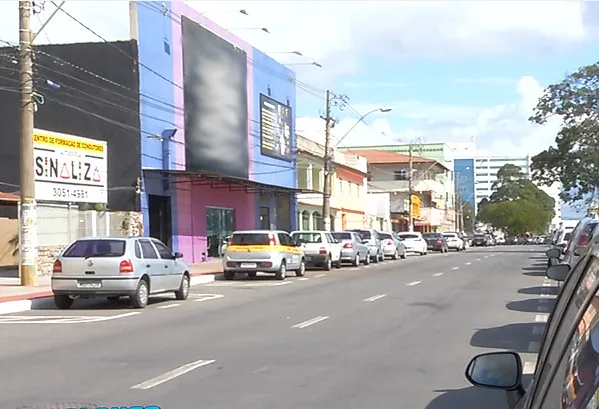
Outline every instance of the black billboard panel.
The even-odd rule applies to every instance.
[[[292,131],[292,110],[290,106],[281,103],[261,93],[260,98],[260,146],[262,155],[290,162],[293,160],[291,139]]]
[[[185,121],[186,170],[194,172],[208,172],[245,179],[249,178],[247,62],[247,55],[244,51],[188,18],[183,16],[182,25]]]

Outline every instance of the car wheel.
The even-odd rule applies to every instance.
[[[235,274],[234,272],[230,272],[226,271],[228,272],[224,272],[224,276],[225,280],[233,280],[235,278]]]
[[[360,258],[359,253],[357,253],[352,263],[353,266],[355,267],[359,267],[360,263]]]
[[[332,259],[330,254],[326,257],[324,265],[324,270],[326,271],[330,271],[332,268]]]
[[[135,308],[142,309],[146,307],[148,303],[149,297],[149,287],[147,281],[143,278],[138,284],[135,294],[130,297],[130,301],[131,305]]]
[[[402,258],[400,259],[406,259],[407,256],[405,252],[403,253],[402,253],[400,257]]]
[[[179,289],[175,292],[175,296],[177,300],[185,300],[187,299],[189,295],[190,285],[190,279],[188,275],[184,274],[182,278],[181,283]]]
[[[248,275],[249,278],[253,278],[257,277],[257,272],[249,272]]]
[[[398,260],[399,258],[399,253],[397,249],[396,249],[394,254],[393,255],[392,259],[394,260]]]
[[[371,261],[374,263],[378,263],[379,261],[379,256],[377,252],[372,259]]]
[[[371,257],[369,252],[368,251],[364,260],[364,265],[368,266],[369,265],[371,261]]]
[[[299,277],[303,277],[305,274],[306,268],[304,259],[301,259],[299,268],[296,272],[296,276]]]
[[[380,253],[379,254],[379,260],[380,262],[384,262],[385,261],[385,257],[384,254]]]
[[[275,276],[277,280],[285,280],[285,279],[287,275],[286,265],[284,261],[282,261],[279,270],[277,271]]]
[[[71,308],[74,301],[70,296],[66,295],[54,295],[54,301],[57,308],[63,310],[69,309]]]
[[[335,268],[339,269],[343,267],[342,266],[341,255],[339,255],[339,259],[338,260],[335,264]]]

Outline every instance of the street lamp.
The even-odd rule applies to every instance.
[[[270,30],[269,32],[268,28],[262,27],[241,27],[239,28],[230,28],[226,29],[229,31],[246,30],[257,30],[270,34]]]
[[[330,141],[330,134],[327,132],[323,157],[324,167],[323,205],[323,221],[326,229],[330,224],[330,198],[332,189],[331,182],[331,167],[332,169],[331,163],[334,157],[334,152],[332,155],[329,151]],[[357,121],[337,142],[333,148],[332,153],[341,142],[346,137],[350,134],[352,130],[368,116],[377,112],[385,113],[390,112],[393,108],[381,107],[368,112],[361,116]],[[327,112],[327,121],[331,121],[330,112]],[[331,124],[327,123],[327,131],[329,128]]]
[[[324,68],[323,67],[320,63],[313,61],[315,62],[303,63],[291,63],[283,64],[289,66],[307,65],[315,66],[320,68]]]

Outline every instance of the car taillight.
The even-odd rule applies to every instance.
[[[343,246],[343,248],[349,249],[353,248],[353,243],[345,243]]]
[[[577,245],[580,246],[586,246],[589,244],[590,240],[590,236],[586,234],[583,234],[579,237]]]
[[[275,246],[276,244],[276,240],[273,234],[271,234],[273,233],[269,234],[269,245],[271,246]]]
[[[62,263],[58,260],[56,260],[53,265],[53,274],[63,273],[62,272]]]
[[[320,248],[319,250],[319,254],[322,255],[326,255],[327,253],[327,252],[326,248]]]
[[[126,274],[133,273],[133,271],[134,271],[132,262],[129,260],[122,260],[119,266],[119,270],[120,274]]]
[[[389,246],[393,245],[393,241],[391,240],[386,240],[386,244],[385,245]]]

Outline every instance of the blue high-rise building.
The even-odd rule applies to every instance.
[[[474,212],[476,209],[475,179],[475,166],[474,159],[454,159],[454,170],[456,189],[458,192],[460,200],[463,202],[469,203]]]

